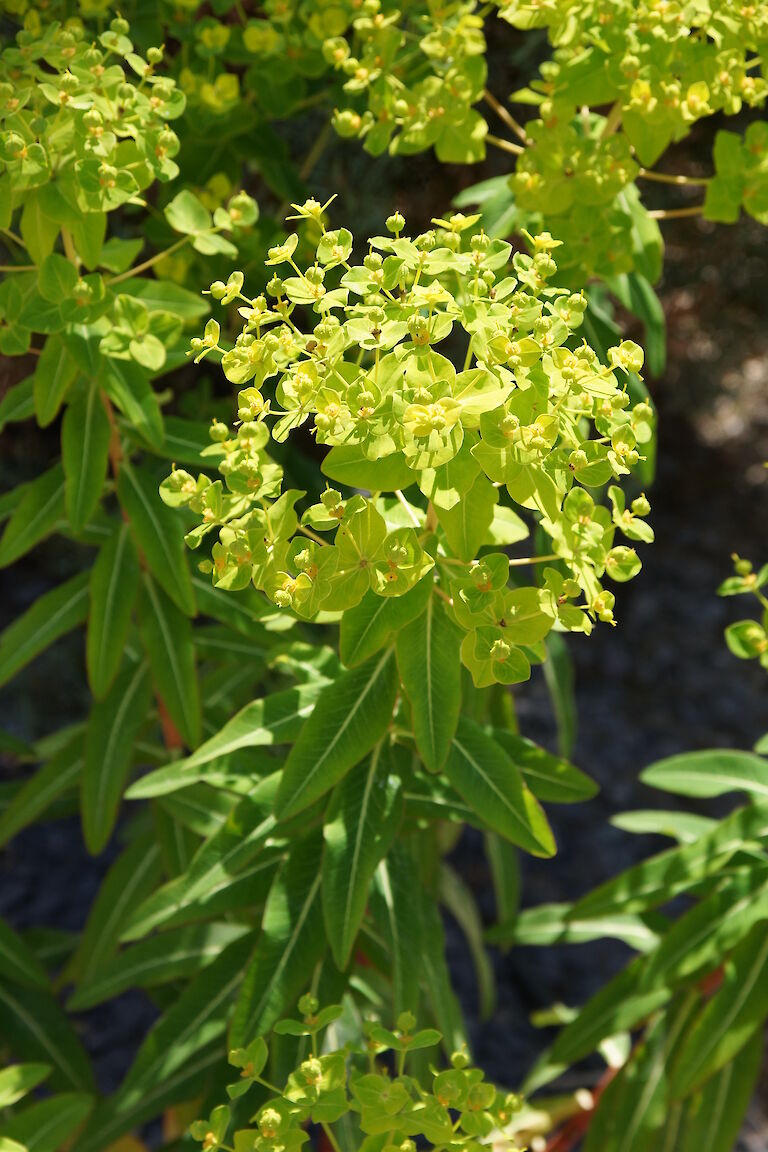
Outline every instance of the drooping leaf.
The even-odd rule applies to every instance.
[[[9,1065],[0,1072],[0,1109],[6,1108],[15,1103],[26,1095],[35,1087],[47,1078],[51,1070],[49,1065],[32,1063]]]
[[[555,846],[546,817],[534,796],[523,782],[518,770],[501,747],[478,726],[466,718],[461,718],[445,767],[445,774],[469,806],[480,816],[487,827],[535,855],[554,855]]]
[[[374,656],[360,666],[341,674],[336,681],[324,688],[311,715],[300,732],[286,762],[276,804],[276,813],[281,819],[294,815],[333,787],[351,767],[360,762],[381,738],[390,723],[397,689],[397,675],[393,651],[387,650],[381,655]]]
[[[313,832],[306,840],[294,844],[288,859],[273,883],[263,915],[261,933],[245,974],[233,1016],[229,1039],[231,1046],[238,1047],[267,1032],[292,1004],[307,984],[314,968],[326,948],[320,895],[321,877],[321,835]]]
[[[637,951],[648,952],[659,943],[659,935],[645,919],[637,915],[619,914],[591,919],[574,919],[569,917],[570,906],[566,904],[543,904],[522,911],[516,918],[492,927],[486,934],[486,939],[492,943],[504,946],[514,945],[548,947],[558,944],[582,943],[605,938],[619,939]]]
[[[668,758],[646,768],[641,774],[641,781],[653,787],[687,796],[704,797],[718,796],[731,791],[743,791],[756,796],[768,796],[768,760],[748,752],[725,749],[714,749],[698,752],[686,753]]]
[[[37,599],[30,609],[8,626],[0,636],[0,687],[8,682],[17,672],[58,639],[84,622],[88,612],[88,572],[82,572]]]
[[[96,383],[89,382],[67,407],[62,424],[62,461],[65,479],[66,513],[73,531],[77,534],[87,524],[99,503],[107,470],[111,435],[111,426]]]
[[[55,419],[66,395],[78,376],[78,366],[62,337],[54,334],[46,340],[38,359],[33,378],[34,410],[40,427],[46,427]]]
[[[30,1152],[55,1152],[64,1147],[82,1125],[94,1106],[94,1096],[84,1093],[73,1092],[60,1094],[34,1103],[9,1120],[2,1128],[2,1135],[18,1142]]]
[[[737,948],[726,964],[723,983],[703,1007],[686,1034],[673,1070],[671,1091],[674,1098],[682,1098],[697,1090],[715,1073],[727,1066],[739,1053],[762,1024],[768,1014],[768,928],[760,923]]]
[[[470,951],[478,987],[479,1001],[479,1012],[481,1019],[488,1019],[493,1013],[496,1002],[496,983],[489,955],[484,945],[482,923],[477,906],[471,891],[455,871],[443,862],[440,873],[440,891],[441,899],[461,928]]]
[[[700,1091],[690,1098],[683,1115],[678,1146],[681,1152],[732,1152],[749,1106],[764,1058],[763,1037],[759,1029],[733,1061],[712,1077]]]
[[[418,889],[414,885],[415,878],[413,861],[405,848],[396,842],[388,854],[378,865],[371,895],[371,910],[375,923],[388,945],[394,1014],[406,1011],[416,1012],[418,1008],[422,950],[421,900]]]
[[[206,767],[241,749],[290,743],[296,739],[306,718],[310,716],[325,685],[323,681],[314,681],[255,701],[243,708],[215,735],[189,756],[148,774],[133,784],[127,793],[129,798],[145,798],[167,794],[206,778]]]
[[[52,532],[64,517],[65,509],[65,483],[63,471],[60,465],[56,465],[25,485],[22,497],[6,525],[0,540],[0,568],[6,567],[21,557]]]
[[[379,862],[386,853],[396,830],[401,808],[400,779],[391,774],[387,753],[380,743],[365,761],[357,766],[337,785],[330,802],[324,826],[324,846],[322,873],[322,903],[327,935],[338,968],[346,968],[365,910],[373,875]]]
[[[369,590],[359,604],[343,613],[340,628],[340,654],[342,662],[349,668],[360,664],[381,649],[391,636],[407,626],[422,613],[432,590],[432,578],[427,576],[402,596],[392,597],[382,597]]]
[[[92,1086],[92,1072],[88,1057],[75,1031],[52,994],[39,988],[27,988],[4,979],[0,983],[0,1036],[13,1052],[25,1060],[44,1062],[52,1067],[50,1087],[68,1090],[88,1091]]]
[[[78,730],[52,758],[23,783],[6,808],[0,814],[0,847],[41,816],[61,797],[67,794],[76,794],[84,761],[82,731]]]
[[[146,719],[151,699],[151,682],[146,664],[127,663],[104,700],[95,703],[90,715],[86,732],[84,769],[81,780],[81,810],[84,838],[89,851],[96,856],[109,840],[116,821],[124,787],[134,756],[134,742]]]
[[[502,730],[494,729],[493,737],[502,747],[519,770],[525,782],[539,801],[551,803],[577,803],[591,798],[597,793],[598,787],[593,780],[566,760],[551,754],[545,749],[524,737]]]
[[[100,700],[106,695],[122,663],[125,645],[130,629],[132,611],[138,590],[140,570],[137,552],[128,524],[123,522],[116,527],[100,550],[91,572],[90,581],[90,604],[86,640],[86,663],[90,687],[95,697]]]
[[[142,640],[148,657],[154,686],[187,747],[196,747],[200,741],[201,725],[199,691],[195,660],[195,652],[190,620],[147,574],[140,588],[139,602],[139,623]]]
[[[195,614],[195,600],[186,559],[181,527],[177,517],[162,504],[155,483],[150,474],[123,461],[120,468],[117,487],[120,503],[128,517],[137,544],[157,582],[178,608],[187,616]]]
[[[430,596],[423,612],[399,635],[396,648],[398,668],[403,686],[411,704],[414,737],[423,762],[430,771],[439,771],[446,761],[457,726],[461,702],[461,666],[460,653],[462,634],[435,596]]]

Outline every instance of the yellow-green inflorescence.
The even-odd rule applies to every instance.
[[[609,350],[607,364],[576,334],[585,314],[586,298],[555,286],[557,241],[547,234],[527,238],[531,252],[512,254],[511,244],[485,236],[475,216],[435,220],[433,230],[409,239],[400,213],[388,218],[388,234],[371,238],[361,263],[352,262],[353,236],[346,228],[327,229],[325,206],[311,199],[295,210],[319,236],[314,263],[298,266],[296,233],[268,253],[273,274],[264,294],[249,298],[240,272],[211,286],[211,295],[225,305],[235,305],[244,324],[232,347],[223,342],[215,319],[191,345],[196,361],[213,353],[238,391],[235,428],[214,421],[208,454],[219,479],[175,469],[160,489],[167,505],[191,508],[202,520],[186,537],[193,549],[212,531],[219,536],[202,567],[221,589],[261,588],[276,606],[306,619],[354,608],[370,590],[380,598],[434,593],[446,600],[465,635],[461,654],[477,685],[523,681],[545,656],[544,639],[552,629],[590,633],[596,619],[613,623],[614,596],[602,580],[628,581],[642,566],[631,542],[653,540],[644,495],[628,502],[619,484],[639,462],[652,433],[652,410],[645,402],[632,403],[628,386],[642,367],[642,350],[629,340]],[[302,427],[327,449],[321,470],[334,484],[300,514],[296,508],[306,493],[283,487],[283,469],[269,457],[270,440],[281,443]],[[528,536],[531,522],[538,524],[539,556],[513,556],[509,550]]]

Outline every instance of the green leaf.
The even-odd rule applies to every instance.
[[[123,1134],[160,1114],[171,1105],[198,1097],[214,1070],[221,1068],[223,1057],[221,1044],[218,1038],[198,1052],[174,1073],[146,1088],[121,1088],[118,1092],[101,1103],[94,1111],[84,1133],[73,1146],[72,1152],[103,1152]]]
[[[416,475],[406,464],[401,452],[372,461],[364,455],[362,447],[355,445],[337,445],[330,450],[323,460],[321,466],[322,473],[330,479],[353,488],[366,488],[370,491],[388,491],[404,490],[416,481]]]
[[[760,923],[737,948],[726,963],[723,984],[706,1003],[687,1032],[673,1070],[671,1089],[673,1098],[682,1098],[699,1089],[710,1077],[732,1061],[763,1023],[768,1013],[768,928]]]
[[[695,997],[689,997],[656,1021],[601,1097],[597,1110],[590,1123],[584,1152],[648,1152],[652,1148],[658,1148],[663,1140],[668,1119],[668,1091],[669,1069],[682,1033],[695,1007]]]
[[[609,820],[615,827],[633,833],[669,836],[682,844],[691,843],[712,830],[716,822],[710,818],[687,812],[668,811],[655,809],[619,813]]]
[[[65,482],[61,465],[56,465],[26,485],[21,499],[11,516],[0,539],[0,568],[6,567],[22,556],[52,532],[64,516],[64,504]]]
[[[524,780],[539,801],[551,803],[577,803],[594,797],[599,790],[594,781],[567,761],[551,754],[545,749],[525,738],[503,730],[493,729],[493,738],[502,747],[519,770]]]
[[[138,556],[128,523],[120,522],[100,550],[91,572],[89,587],[90,601],[86,641],[86,664],[90,687],[95,697],[100,700],[106,695],[121,665],[130,628],[133,609],[138,591],[140,570]]]
[[[516,919],[519,910],[521,881],[519,854],[517,848],[494,832],[486,832],[484,836],[484,844],[493,882],[497,920],[502,923]]]
[[[454,991],[445,956],[445,935],[442,920],[436,904],[429,893],[421,891],[421,921],[422,925],[420,958],[423,980],[429,998],[436,1023],[442,1034],[445,1052],[449,1056],[468,1043],[461,1008]]]
[[[38,988],[30,989],[2,980],[0,984],[0,1036],[14,1052],[26,1060],[40,1061],[52,1066],[50,1085],[55,1088],[89,1090],[92,1085],[92,1074],[88,1058],[75,1032],[52,994]]]
[[[644,783],[657,788],[682,795],[698,797],[709,797],[721,795],[733,791],[743,791],[756,796],[768,796],[768,761],[749,752],[725,749],[714,749],[698,752],[685,753],[668,758],[650,766],[642,772],[640,778]]]
[[[84,622],[87,616],[88,604],[88,572],[82,572],[41,597],[25,613],[6,628],[0,636],[0,686],[8,682],[17,672],[58,639]]]
[[[666,985],[689,979],[694,975],[717,966],[724,954],[734,947],[750,932],[754,925],[768,919],[768,865],[752,867],[737,873],[713,894],[700,902],[678,919],[665,935],[657,951],[650,957],[643,979],[643,986],[650,988],[662,983]]]
[[[210,230],[213,226],[212,218],[208,210],[196,196],[189,189],[185,189],[180,192],[165,206],[164,213],[167,221],[175,231],[185,234],[196,235]]]
[[[492,1016],[496,1003],[496,983],[489,955],[484,944],[482,923],[477,905],[471,891],[463,881],[447,864],[443,863],[440,870],[440,895],[443,902],[459,925],[469,946],[478,986],[479,998],[479,1014],[481,1019],[488,1019]]]
[[[135,799],[164,795],[206,778],[206,766],[244,748],[292,743],[299,733],[306,718],[311,715],[317,701],[327,682],[318,680],[255,701],[243,708],[217,733],[191,755],[148,774],[133,784],[127,792],[128,798]]]
[[[66,206],[57,187],[51,183],[26,192],[20,223],[20,232],[25,245],[34,263],[40,265],[52,251],[62,223],[62,209],[66,210]]]
[[[52,423],[59,411],[65,397],[78,375],[78,367],[62,337],[53,334],[46,340],[36,366],[33,378],[34,408],[40,426],[45,427]]]
[[[743,1124],[764,1058],[763,1035],[759,1030],[742,1050],[733,1062],[727,1065],[702,1088],[689,1102],[683,1118],[681,1136],[678,1146],[681,1152],[732,1152]]]
[[[444,769],[446,776],[457,791],[490,829],[535,855],[553,856],[556,849],[546,817],[534,796],[523,782],[518,770],[501,747],[470,720],[462,718]]]
[[[421,900],[415,880],[417,875],[413,859],[403,845],[395,841],[390,851],[377,867],[370,902],[371,912],[379,932],[383,935],[388,947],[391,971],[393,1009],[395,1016],[404,1011],[417,1012],[419,996],[419,985],[421,980],[422,946]]]
[[[543,667],[546,682],[554,710],[557,727],[559,752],[563,757],[568,758],[572,753],[575,741],[577,720],[575,703],[573,667],[570,652],[563,637],[559,633],[551,632],[546,638],[547,658]]]
[[[83,1092],[63,1092],[46,1100],[39,1100],[11,1118],[3,1127],[2,1133],[7,1139],[16,1140],[29,1152],[54,1152],[68,1146],[68,1142],[81,1126],[94,1105],[94,1097]]]
[[[263,915],[261,934],[243,980],[232,1021],[229,1039],[230,1047],[239,1047],[268,1031],[293,1003],[309,982],[311,974],[326,948],[320,895],[321,879],[321,838],[319,832],[293,845],[288,859],[272,885]]]
[[[63,1093],[33,1104],[9,1121],[3,1128],[3,1135],[19,1142],[30,1152],[55,1152],[65,1146],[83,1123],[94,1106],[94,1097],[84,1093]]]
[[[460,653],[462,634],[435,596],[430,596],[423,613],[399,634],[396,647],[398,668],[403,687],[411,704],[413,732],[418,750],[427,769],[437,773],[447,759],[458,721],[461,702],[461,664]]]
[[[391,720],[397,689],[397,676],[394,655],[390,648],[381,656],[377,655],[358,667],[341,674],[336,681],[324,688],[311,715],[303,727],[286,761],[276,805],[276,813],[281,819],[296,814],[325,793],[352,767],[366,755],[382,737]]]
[[[453,554],[463,560],[470,561],[476,557],[479,549],[485,541],[489,529],[493,521],[495,507],[498,500],[498,492],[484,474],[479,474],[470,490],[452,509],[437,508],[438,519]]]
[[[725,862],[736,852],[768,835],[768,809],[753,805],[730,814],[713,829],[692,843],[670,849],[638,864],[603,884],[577,902],[572,913],[575,918],[611,915],[617,912],[641,912],[664,903],[721,870]]]
[[[139,625],[143,643],[148,657],[154,685],[187,747],[194,747],[200,742],[201,728],[200,700],[195,660],[195,651],[190,621],[151,579],[147,574],[142,583],[139,598]]]
[[[17,384],[9,387],[0,400],[0,432],[2,432],[7,424],[25,421],[33,415],[35,410],[33,397],[34,377],[30,376]]]
[[[0,1071],[0,1109],[6,1108],[13,1104],[26,1095],[35,1087],[47,1078],[51,1070],[49,1064],[14,1064]]]
[[[164,591],[184,614],[190,616],[195,615],[195,600],[186,559],[182,528],[176,516],[162,504],[155,483],[150,474],[123,461],[119,473],[117,487],[119,501],[129,519],[137,544],[147,563],[150,570]]]
[[[151,701],[151,682],[146,665],[129,662],[104,699],[93,706],[88,722],[85,747],[85,763],[81,781],[81,815],[85,842],[89,852],[98,855],[108,843],[115,825],[125,784],[134,757],[134,742],[146,720]]]
[[[45,972],[33,953],[24,942],[4,921],[0,919],[0,975],[4,978],[31,988],[48,989],[49,983]]]
[[[133,361],[105,358],[103,362],[103,372],[100,379],[105,392],[145,441],[156,450],[162,449],[164,439],[163,418],[157,398],[151,386],[148,373]]]
[[[592,1053],[603,1039],[634,1028],[669,1000],[672,994],[670,988],[660,987],[643,991],[640,987],[643,958],[640,957],[601,988],[581,1010],[576,1018],[561,1031],[548,1055],[552,1063],[569,1065]]]
[[[227,945],[244,934],[244,926],[213,923],[186,926],[143,941],[123,951],[95,976],[78,986],[67,1002],[68,1010],[78,1012],[112,999],[133,988],[154,988],[174,981],[191,977],[212,963]]]
[[[343,613],[340,625],[340,654],[342,662],[348,667],[359,665],[382,648],[393,634],[404,628],[423,612],[428,598],[432,596],[433,578],[428,575],[402,596],[382,597],[369,590],[357,605]]]
[[[157,883],[161,874],[160,848],[147,836],[142,836],[127,847],[111,866],[103,880],[91,909],[76,952],[67,971],[82,985],[88,983],[97,975],[110,971],[124,927],[133,911]]]
[[[111,428],[97,385],[93,382],[83,388],[66,410],[62,424],[62,461],[66,483],[66,511],[72,528],[77,533],[85,526],[99,504],[108,466]]]
[[[390,774],[390,762],[380,743],[362,764],[357,765],[337,786],[330,801],[323,830],[325,842],[322,870],[322,902],[327,936],[337,965],[341,970],[346,968],[366,909],[371,881],[379,861],[385,856],[397,829],[402,806],[400,778]]]
[[[55,755],[26,781],[16,793],[8,806],[0,815],[0,846],[4,845],[23,829],[34,822],[62,796],[69,793],[76,794],[84,761],[82,733],[79,729],[74,737]]]
[[[515,918],[491,928],[486,934],[486,939],[491,943],[504,946],[518,945],[523,946],[549,947],[558,944],[573,944],[608,938],[618,939],[637,951],[648,952],[659,944],[659,936],[642,917],[630,914],[576,919],[570,916],[570,904],[543,904],[520,912]]]
[[[120,284],[120,292],[140,299],[150,311],[167,311],[187,322],[193,322],[199,320],[210,312],[210,305],[204,296],[169,280],[147,279],[139,277],[132,277]]]

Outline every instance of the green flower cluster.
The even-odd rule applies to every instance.
[[[734,575],[723,582],[718,590],[719,595],[724,596],[751,594],[756,598],[762,609],[761,620],[747,619],[735,622],[728,626],[725,633],[726,641],[730,651],[740,659],[758,659],[763,668],[768,669],[768,599],[762,591],[768,583],[768,565],[764,565],[756,573],[751,562],[734,554]]]
[[[238,1100],[255,1085],[273,1092],[251,1117],[251,1126],[229,1133],[234,1119],[230,1106],[216,1106],[208,1119],[194,1122],[189,1133],[202,1144],[203,1152],[233,1147],[235,1152],[294,1152],[309,1141],[308,1122],[321,1126],[332,1148],[339,1148],[332,1126],[343,1119],[358,1131],[362,1148],[387,1152],[414,1152],[418,1145],[478,1152],[493,1133],[495,1144],[510,1152],[519,1147],[513,1135],[507,1135],[522,1107],[521,1097],[499,1091],[484,1079],[482,1070],[471,1067],[465,1051],[453,1053],[450,1070],[430,1072],[430,1087],[405,1071],[408,1054],[434,1049],[442,1035],[434,1029],[415,1030],[416,1018],[409,1012],[402,1013],[393,1032],[372,1021],[363,1024],[362,1044],[334,1048],[326,1029],[343,1015],[342,1005],[319,1010],[317,998],[307,995],[298,1002],[303,1020],[283,1020],[275,1026],[275,1033],[311,1039],[311,1053],[288,1077],[281,1091],[262,1077],[269,1056],[266,1042],[260,1036],[247,1047],[230,1052],[229,1063],[241,1070],[239,1080],[226,1089],[231,1099]],[[398,1071],[394,1076],[378,1058],[384,1056],[394,1060]]]
[[[244,325],[233,346],[224,347],[216,320],[191,345],[197,361],[215,351],[229,380],[239,387],[237,428],[214,422],[208,455],[217,464],[220,480],[174,468],[160,495],[171,507],[190,507],[202,520],[185,538],[195,548],[214,529],[219,537],[204,565],[219,588],[240,589],[254,583],[277,605],[304,618],[351,609],[370,591],[385,599],[435,590],[452,604],[454,618],[466,633],[461,654],[477,685],[523,681],[545,656],[543,639],[552,628],[590,632],[595,619],[613,622],[614,597],[601,579],[628,580],[641,569],[635,549],[614,543],[617,530],[632,540],[651,541],[644,496],[627,507],[621,489],[610,487],[610,508],[596,501],[600,488],[631,473],[652,433],[652,411],[645,402],[632,405],[627,384],[644,359],[638,346],[628,341],[610,350],[608,366],[575,334],[586,310],[585,298],[551,286],[557,242],[547,234],[529,238],[532,253],[511,255],[511,246],[476,229],[478,217],[453,216],[413,239],[405,237],[403,216],[389,217],[387,236],[373,237],[361,264],[350,263],[354,238],[347,229],[326,229],[323,206],[312,200],[295,207],[299,217],[321,227],[315,262],[304,270],[294,260],[298,235],[270,250],[267,264],[277,270],[263,296],[246,297],[241,272],[211,286],[211,295],[223,304],[236,304]],[[300,516],[295,507],[305,493],[282,489],[282,470],[268,455],[269,438],[279,443],[304,425],[328,451],[321,467],[328,478],[353,490],[350,496],[330,487]],[[527,564],[500,550],[529,535],[519,510],[533,514],[552,547],[539,585],[509,586],[510,565]],[[439,346],[464,359],[460,371]]]

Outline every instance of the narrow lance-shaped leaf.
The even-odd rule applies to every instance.
[[[25,485],[23,496],[11,516],[0,538],[0,568],[6,567],[21,557],[52,532],[65,515],[65,481],[62,466],[58,464]]]
[[[50,1066],[43,1064],[28,1063],[11,1065],[0,1071],[0,1108],[7,1108],[21,1099],[50,1075]]]
[[[77,377],[78,368],[61,337],[56,334],[46,340],[38,359],[33,379],[34,401],[34,409],[40,427],[45,427],[52,423],[58,413],[64,398]]]
[[[563,758],[553,755],[532,741],[513,733],[494,728],[493,737],[502,747],[519,770],[524,781],[540,802],[555,803],[577,803],[597,795],[598,787],[593,780]]]
[[[6,628],[0,636],[0,687],[8,682],[17,672],[58,639],[84,622],[88,612],[88,573],[84,572],[73,577],[52,591],[38,598],[30,609]]]
[[[267,1032],[308,984],[311,973],[326,948],[320,896],[321,874],[321,836],[318,832],[293,846],[288,860],[274,881],[264,912],[261,935],[240,989],[230,1031],[230,1046],[238,1047]]]
[[[421,950],[422,927],[420,915],[421,904],[418,888],[414,891],[415,873],[414,862],[404,847],[396,842],[376,870],[370,905],[375,922],[388,944],[390,956],[393,1002],[395,1015],[405,1010],[417,1013],[421,975]]]
[[[403,686],[411,704],[413,728],[416,744],[425,766],[431,771],[439,771],[447,758],[458,720],[461,701],[461,668],[460,651],[462,635],[435,596],[427,601],[425,611],[397,636],[397,662]]]
[[[120,468],[117,487],[119,501],[128,517],[138,545],[155,579],[179,609],[187,616],[195,615],[195,604],[182,535],[182,529],[177,517],[162,504],[155,482],[149,474],[122,461]]]
[[[432,593],[433,582],[431,574],[427,576],[402,596],[382,597],[369,590],[359,604],[344,612],[340,625],[340,654],[342,662],[348,667],[356,666],[384,647],[391,636],[408,625],[422,613]]]
[[[687,796],[710,797],[733,791],[744,791],[752,795],[763,797],[768,796],[768,760],[748,752],[724,749],[718,749],[683,754],[668,758],[650,766],[641,773],[641,780],[650,786]]]
[[[190,621],[151,579],[147,575],[140,590],[139,605],[140,632],[149,661],[154,685],[187,747],[195,747],[200,741],[201,724],[199,692],[195,662],[195,652]]]
[[[760,1029],[768,1013],[768,929],[765,924],[759,924],[735,951],[726,965],[723,983],[706,1004],[687,1033],[673,1071],[671,1090],[675,1098],[684,1097],[696,1090],[737,1055],[755,1032]]]
[[[764,1059],[764,1040],[761,1029],[757,1031],[735,1059],[710,1078],[701,1090],[689,1099],[682,1120],[680,1136],[674,1152],[709,1152],[732,1152],[743,1124]]]
[[[276,813],[281,818],[296,814],[326,792],[380,740],[390,723],[397,689],[397,677],[394,654],[388,651],[345,673],[323,690],[312,714],[303,727],[287,759],[277,800]]]
[[[66,481],[66,511],[72,529],[77,533],[86,525],[99,503],[108,465],[111,430],[110,423],[96,383],[92,382],[85,385],[68,406],[63,419],[61,437],[63,469]]]
[[[49,761],[36,771],[21,787],[5,810],[0,815],[0,848],[20,831],[34,822],[58,799],[68,793],[76,794],[84,762],[82,732],[78,731]]]
[[[84,1093],[73,1092],[60,1094],[34,1103],[12,1118],[3,1128],[3,1135],[18,1142],[29,1152],[55,1152],[59,1149],[67,1147],[67,1143],[83,1123],[94,1106],[94,1096]]]
[[[87,725],[85,763],[81,785],[81,815],[86,846],[93,855],[98,854],[108,842],[115,824],[124,786],[133,760],[135,739],[146,720],[151,700],[151,683],[146,664],[128,662],[106,697],[94,705]]]
[[[26,1060],[40,1061],[52,1066],[50,1083],[53,1088],[87,1090],[92,1086],[92,1074],[89,1060],[76,1033],[52,994],[39,988],[30,989],[3,979],[0,983],[0,1037],[15,1054]]]
[[[538,802],[522,780],[518,770],[501,747],[472,721],[461,718],[445,768],[448,779],[467,803],[483,820],[487,827],[535,855],[553,855],[556,847],[546,817]]]
[[[326,682],[314,681],[252,702],[242,709],[215,735],[189,756],[148,774],[133,784],[127,794],[129,798],[145,798],[167,794],[206,778],[206,767],[241,749],[289,743],[296,739],[306,718],[310,716]]]
[[[365,911],[372,877],[379,862],[386,853],[395,833],[401,809],[401,790],[399,777],[390,774],[389,757],[380,743],[362,764],[358,765],[337,785],[330,802],[324,827],[325,844],[322,873],[322,901],[327,935],[337,964],[342,970],[346,967]]]
[[[49,983],[45,972],[34,954],[17,934],[4,920],[0,919],[0,978],[32,988],[48,989]]]
[[[496,1001],[496,985],[490,958],[484,946],[482,924],[479,912],[472,893],[457,873],[443,862],[440,872],[440,894],[442,900],[462,930],[471,955],[478,986],[480,1015],[481,1019],[488,1019],[493,1013]]]
[[[92,570],[90,580],[90,610],[88,621],[86,643],[86,661],[89,684],[94,695],[98,700],[106,694],[120,667],[131,624],[131,617],[139,586],[140,569],[137,551],[128,525],[121,520],[100,550]]]

